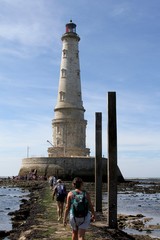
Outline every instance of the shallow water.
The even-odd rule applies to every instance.
[[[138,214],[140,213],[147,217],[154,217],[153,220],[154,224],[155,224],[159,223],[160,219],[160,193],[152,194],[134,193],[136,194],[131,193],[125,194],[120,193],[119,195],[118,193],[118,212],[126,214]]]
[[[158,225],[160,222],[160,193],[154,194],[149,194],[137,193],[135,194],[125,194],[119,194],[118,199],[118,213],[120,213],[130,215],[134,215],[141,214],[148,218],[153,218],[145,225]],[[124,231],[128,232],[126,233],[141,234],[146,234],[146,233],[151,236],[153,236],[160,237],[160,230],[153,230],[155,231],[149,233],[144,231],[140,232],[135,230],[129,229],[125,229]]]
[[[140,181],[139,179],[140,183],[136,184],[136,189],[134,186],[134,189],[129,187],[126,187],[126,189],[122,189],[118,191],[117,204],[117,208],[118,214],[133,215],[141,214],[147,218],[151,218],[151,220],[145,224],[147,225],[145,226],[153,225],[157,225],[159,228],[160,222],[160,192],[155,192],[156,187],[160,185],[160,180],[156,180],[153,184],[153,180],[144,180]],[[151,236],[160,238],[160,229],[156,229],[150,232],[146,231],[142,231],[142,232],[132,229],[128,228],[122,230],[130,234],[136,234],[140,235],[140,234],[144,235],[146,234]],[[107,192],[104,192],[103,197],[103,203],[105,208],[107,208],[107,198],[108,200]],[[153,189],[153,193],[145,193],[147,188],[151,192]],[[137,191],[134,190],[137,189]],[[154,183],[156,182],[157,184]]]
[[[27,194],[28,196],[29,192],[20,188],[14,188],[4,187],[0,187],[0,230],[6,230],[8,231],[12,229],[11,218],[12,217],[7,214],[10,212],[12,212],[18,210],[21,202],[20,202],[22,198],[28,199],[27,198]]]
[[[121,187],[118,191],[118,214],[122,214],[133,215],[142,214],[148,218],[153,218],[146,224],[160,224],[160,189],[156,188],[156,186],[160,186],[160,180],[142,180],[138,179],[139,182],[134,186],[126,185]],[[20,202],[22,198],[27,199],[29,192],[19,188],[0,187],[0,230],[8,230],[8,231],[12,229],[11,219],[8,213],[19,209]],[[142,232],[132,229],[127,228],[122,230],[130,234],[136,234],[140,235],[141,234],[146,235],[155,236],[160,238],[160,230],[155,230],[150,233],[142,230]],[[107,207],[107,201],[108,199],[106,189],[106,184],[104,184],[103,195],[103,208],[106,209]],[[94,184],[88,183],[89,191],[94,195]],[[152,192],[148,193],[148,188]]]

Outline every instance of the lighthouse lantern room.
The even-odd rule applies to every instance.
[[[76,33],[76,24],[73,23],[71,19],[69,24],[68,22],[66,25],[66,33]]]

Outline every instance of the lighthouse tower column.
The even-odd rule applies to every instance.
[[[90,150],[86,146],[86,128],[87,122],[84,118],[84,114],[85,110],[83,106],[81,90],[80,70],[78,45],[80,38],[76,32],[76,25],[70,21],[66,26],[66,32],[62,36],[62,51],[60,71],[60,75],[58,93],[57,103],[54,110],[55,114],[54,118],[52,122],[53,136],[53,147],[48,148],[48,157],[60,157],[64,156],[68,157],[75,156],[89,156]]]

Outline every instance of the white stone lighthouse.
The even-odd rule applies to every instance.
[[[85,110],[83,106],[81,90],[79,55],[78,45],[80,38],[76,32],[76,25],[70,21],[70,23],[66,24],[66,31],[62,37],[62,52],[59,83],[57,103],[54,110],[55,114],[52,123],[53,137],[51,147],[48,148],[48,157],[38,157],[24,158],[18,175],[22,178],[32,172],[36,169],[38,176],[42,176],[46,178],[53,175],[63,179],[70,180],[77,176],[81,177],[86,181],[95,181],[95,158],[90,156],[90,150],[86,146],[86,130],[87,122],[84,118],[84,114]],[[102,157],[102,169],[104,182],[107,180],[107,159]],[[117,171],[119,181],[123,180],[123,177],[118,167]]]
[[[81,88],[80,70],[79,57],[79,50],[78,46],[80,38],[76,32],[76,25],[71,20],[66,26],[66,32],[62,36],[62,52],[60,69],[60,73],[58,93],[57,103],[54,110],[55,114],[54,118],[52,122],[53,135],[53,139],[52,141],[53,147],[48,148],[48,157],[59,157],[86,156],[90,156],[90,150],[86,146],[86,128],[87,122],[84,118],[84,114],[85,110],[83,106]]]

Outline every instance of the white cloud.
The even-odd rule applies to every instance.
[[[110,14],[111,14],[112,17],[124,16],[128,15],[130,8],[129,4],[125,3],[127,4],[122,3],[124,4],[116,4],[114,5],[112,10]]]
[[[59,39],[60,29],[62,28],[61,23],[58,18],[55,17],[58,15],[63,14],[63,10],[61,11],[56,6],[55,2],[52,3],[52,9],[48,8],[51,2],[49,0],[48,4],[45,4],[46,1],[42,0],[37,1],[37,0],[33,1],[27,0],[29,1],[23,1],[15,0],[13,1],[4,1],[1,4],[0,39],[14,42],[20,44],[28,46],[35,46],[33,47],[43,46],[47,47],[51,43],[55,44],[59,44]]]

